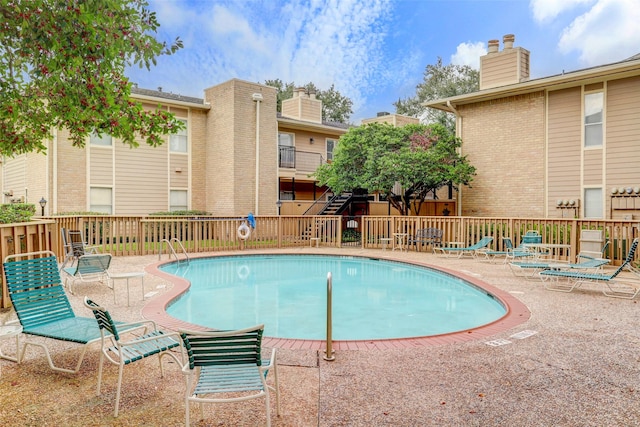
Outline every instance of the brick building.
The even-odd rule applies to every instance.
[[[640,89],[640,54],[619,62],[537,79],[529,79],[529,50],[514,46],[513,34],[503,38],[503,51],[499,50],[499,40],[489,40],[488,54],[480,58],[480,91],[425,103],[429,107],[455,113],[457,134],[463,141],[462,152],[478,170],[471,188],[463,188],[458,195],[458,214],[472,216],[496,216],[640,219]]]
[[[85,211],[122,215],[141,215],[153,212],[191,209],[204,210],[219,216],[245,215],[249,212],[263,215],[276,214],[278,199],[313,199],[323,192],[308,175],[329,158],[337,140],[348,128],[342,124],[322,122],[321,103],[314,95],[297,90],[294,98],[283,102],[284,114],[276,113],[276,88],[234,79],[205,90],[203,100],[164,92],[134,88],[131,95],[150,109],[160,105],[186,122],[186,130],[177,135],[167,136],[164,145],[153,148],[140,141],[140,147],[132,149],[109,136],[88,138],[85,149],[73,148],[65,130],[55,130],[53,140],[48,141],[46,153],[31,153],[3,159],[1,176],[4,202],[23,201],[37,204],[41,198],[46,199],[45,214]]]

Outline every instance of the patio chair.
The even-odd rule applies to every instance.
[[[68,267],[63,269],[67,276],[65,279],[65,285],[71,294],[74,294],[72,286],[77,282],[89,283],[92,282],[99,282],[107,285],[113,292],[113,282],[108,271],[112,258],[111,254],[89,254],[78,257],[78,261],[75,267]],[[115,291],[114,293],[114,303],[115,301]]]
[[[68,230],[63,227],[60,230],[63,244],[64,254],[63,262],[60,268],[61,270],[65,268],[70,261],[73,266],[73,262],[83,255],[88,254],[93,254],[98,253],[98,248],[95,246],[90,246],[86,244],[80,230]]]
[[[270,391],[275,392],[277,416],[280,414],[280,406],[279,387],[276,360],[276,349],[272,350],[270,359],[261,360],[261,343],[264,325],[258,325],[247,329],[228,331],[186,331],[180,333],[189,359],[182,369],[186,379],[185,405],[186,409],[186,426],[190,425],[190,402],[200,402],[201,418],[204,418],[202,403],[216,403],[235,402],[265,397],[267,426],[270,426]],[[272,369],[274,374],[274,386],[267,385],[267,374]]]
[[[117,388],[115,402],[114,417],[118,416],[124,366],[154,355],[158,355],[161,377],[164,376],[162,361],[162,356],[170,356],[182,367],[182,356],[179,360],[170,350],[180,346],[180,336],[176,333],[169,334],[157,329],[155,322],[151,321],[144,321],[136,323],[136,325],[145,325],[146,329],[144,334],[127,341],[122,340],[119,330],[128,324],[116,325],[107,310],[85,297],[84,302],[85,306],[92,310],[101,334],[101,350],[98,374],[97,394],[100,396],[104,359],[119,367]]]
[[[616,270],[609,274],[600,274],[581,271],[574,271],[562,269],[554,269],[544,270],[539,273],[541,278],[545,281],[545,288],[551,290],[565,292],[569,292],[587,282],[599,283],[603,285],[603,292],[606,296],[633,299],[640,291],[640,281],[636,286],[624,283],[615,278],[627,267],[635,276],[636,280],[640,279],[640,272],[631,265],[638,245],[637,237],[633,242],[625,260]],[[561,278],[566,278],[566,281],[556,280]]]
[[[426,228],[424,229],[417,229],[415,236],[410,236],[408,240],[408,245],[414,244],[415,251],[418,247],[418,242],[422,246],[426,245],[437,246],[441,246],[443,234],[443,230],[436,228]]]
[[[592,272],[593,273],[602,269],[602,267],[610,262],[610,260],[601,258],[594,258],[587,255],[579,254],[578,257],[579,262],[563,264],[558,262],[552,262],[536,260],[529,262],[525,261],[521,262],[516,261],[509,263],[509,265],[514,275],[518,276],[522,276],[530,278],[536,277],[536,273],[547,270],[566,270],[568,269]],[[530,275],[523,274],[528,271]]]
[[[88,346],[101,339],[101,332],[94,318],[76,316],[64,291],[55,255],[49,251],[9,255],[4,260],[4,275],[11,301],[27,339],[23,341],[22,349],[19,353],[19,361],[23,360],[28,346],[40,347],[44,351],[51,369],[56,371],[75,374],[79,371]],[[73,369],[55,366],[47,346],[36,337],[41,337],[83,345],[76,365]],[[139,329],[140,325],[127,325],[121,332]]]
[[[527,248],[521,245],[515,248],[510,237],[503,237],[504,250],[491,250],[487,248],[483,248],[476,251],[478,256],[482,256],[491,263],[499,257],[504,257],[503,263],[507,263],[511,259],[515,259],[525,257],[529,257],[533,255]]]
[[[457,254],[459,258],[465,255],[471,255],[472,257],[476,257],[477,251],[488,246],[492,242],[493,238],[489,236],[485,236],[476,243],[470,246],[466,247],[434,247],[434,251],[437,250],[444,254]]]

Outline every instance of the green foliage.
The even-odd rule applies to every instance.
[[[356,230],[344,230],[342,233],[342,242],[345,243],[356,242],[360,242],[362,237],[361,236],[361,232],[360,232]]]
[[[424,123],[439,123],[448,128],[451,132],[455,132],[455,117],[450,113],[424,107],[423,102],[441,99],[473,92],[479,90],[479,72],[468,66],[450,64],[445,66],[442,62],[442,58],[438,57],[437,63],[433,65],[427,65],[424,74],[424,81],[416,86],[416,96],[400,99],[394,103],[397,113],[421,118]]]
[[[10,204],[4,204],[0,205],[0,223],[3,224],[19,223],[24,222],[29,222],[35,213],[36,207],[34,204],[20,203],[14,203]]]
[[[417,215],[422,204],[429,193],[451,183],[456,189],[461,185],[469,185],[475,174],[475,168],[469,164],[466,157],[460,155],[458,150],[463,142],[441,124],[423,125],[409,125],[402,127],[397,127],[387,124],[375,123],[351,129],[340,138],[332,163],[322,165],[315,174],[321,185],[327,185],[335,194],[360,188],[366,189],[369,193],[378,192],[387,196],[394,207],[406,216],[413,210]],[[398,194],[394,193],[394,188],[398,188],[396,183],[402,188]]]
[[[154,35],[159,27],[155,14],[147,9],[148,3],[144,0],[18,0],[2,2],[0,6],[0,129],[0,154],[9,155],[46,150],[45,142],[52,137],[52,128],[67,129],[74,146],[83,147],[90,133],[95,130],[99,135],[108,134],[133,147],[138,146],[137,137],[154,147],[162,143],[161,135],[178,132],[182,125],[173,115],[159,108],[151,111],[143,109],[142,104],[130,99],[131,84],[124,74],[126,67],[134,64],[147,68],[156,63],[156,57],[173,53],[183,46],[178,38],[170,46],[155,39]]]
[[[179,211],[172,211],[158,212],[150,213],[149,216],[207,216],[212,215],[206,211],[196,210],[181,210]]]
[[[322,119],[326,121],[331,121],[341,123],[348,123],[350,116],[353,112],[352,109],[353,103],[351,99],[343,95],[335,89],[333,83],[328,90],[324,91],[317,88],[313,82],[308,82],[304,87],[307,93],[312,92],[316,92],[316,98],[322,101]],[[266,80],[265,85],[271,86],[277,88],[277,111],[281,112],[282,101],[293,97],[293,92],[296,87],[294,82],[285,83],[279,79],[273,80]]]

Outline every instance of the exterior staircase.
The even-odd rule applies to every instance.
[[[323,209],[317,215],[339,215],[348,207],[351,202],[353,198],[353,194],[345,192],[330,199]]]

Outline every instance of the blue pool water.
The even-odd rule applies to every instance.
[[[167,312],[173,317],[195,324],[218,329],[236,329],[264,323],[266,336],[299,339],[326,339],[326,303],[327,273],[332,272],[333,304],[333,340],[360,340],[402,338],[435,335],[474,328],[497,320],[506,313],[505,307],[486,292],[457,277],[434,270],[402,263],[368,258],[313,255],[253,255],[208,258],[192,260],[189,265],[172,263],[161,266],[163,271],[188,279],[192,283],[189,291],[169,306]]]

